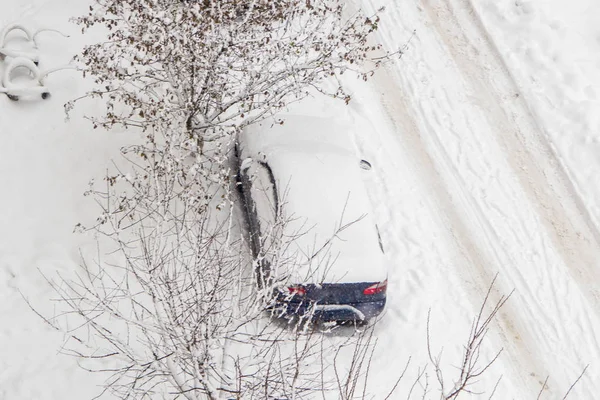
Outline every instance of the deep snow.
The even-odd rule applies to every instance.
[[[600,6],[589,0],[563,2],[435,0],[418,1],[362,0],[363,7],[387,6],[378,34],[389,49],[401,47],[417,29],[402,59],[380,71],[368,85],[345,77],[355,96],[350,105],[329,110],[360,128],[354,140],[357,151],[375,165],[367,182],[391,267],[387,313],[377,328],[378,345],[371,373],[375,390],[386,393],[410,358],[411,366],[394,398],[405,398],[419,370],[427,365],[426,316],[431,309],[432,352],[442,351],[447,380],[451,380],[473,317],[494,274],[500,273],[493,299],[516,289],[485,343],[483,358],[504,347],[504,352],[473,390],[489,394],[501,375],[495,398],[535,398],[547,376],[548,388],[540,398],[561,398],[588,363],[589,369],[570,395],[574,399],[593,399],[600,390],[600,344],[600,279],[598,222],[600,218],[597,95],[600,73],[599,32],[593,16]],[[59,354],[63,338],[31,312],[23,298],[48,311],[52,294],[40,273],[71,272],[79,261],[79,248],[89,251],[94,239],[73,233],[74,225],[96,215],[96,207],[82,195],[90,178],[101,175],[122,144],[131,139],[123,133],[93,131],[78,113],[65,122],[62,104],[84,92],[86,85],[73,71],[62,71],[47,78],[53,97],[45,102],[12,102],[0,96],[0,129],[5,143],[0,149],[0,186],[2,190],[0,221],[0,399],[84,399],[97,394],[101,377],[81,371],[73,358]],[[79,0],[29,0],[2,4],[1,24],[22,20],[34,26],[60,28],[72,37],[41,36],[40,51],[47,67],[65,64],[86,40],[67,19],[86,11],[87,3]],[[430,369],[428,381],[435,399],[435,378]]]

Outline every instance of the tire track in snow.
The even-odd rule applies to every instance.
[[[438,239],[443,238],[437,249],[428,248],[428,243],[419,243],[417,239],[409,238],[405,229],[386,231],[385,235],[393,244],[391,249],[394,261],[403,260],[412,265],[402,277],[390,270],[390,283],[403,294],[388,298],[388,312],[395,312],[396,306],[402,309],[401,317],[405,327],[419,328],[415,320],[423,316],[423,304],[416,304],[407,309],[406,304],[420,297],[414,291],[415,282],[420,287],[419,291],[426,290],[432,273],[444,275],[445,284],[449,287],[461,286],[461,290],[444,294],[446,304],[452,304],[452,315],[460,310],[471,318],[479,307],[491,280],[482,270],[474,274],[469,273],[490,262],[477,247],[477,238],[473,236],[460,213],[462,206],[453,200],[447,182],[438,170],[440,164],[434,160],[423,140],[422,132],[411,113],[411,106],[397,85],[391,71],[384,67],[372,79],[382,107],[383,117],[391,124],[394,145],[390,146],[389,138],[383,139],[388,146],[377,150],[376,160],[385,159],[393,161],[385,165],[389,169],[409,165],[410,170],[415,176],[410,182],[402,181],[403,185],[419,185],[415,191],[421,195],[425,194],[430,214],[409,215],[415,212],[415,208],[401,209],[407,206],[406,201],[402,201],[402,206],[390,207],[383,210],[387,219],[387,225],[397,229],[408,220],[420,227],[415,230],[422,230],[420,218],[433,217],[436,227],[431,231]],[[380,193],[374,198],[397,199],[401,191],[389,187],[392,183],[377,173],[373,178]],[[422,258],[437,260],[437,267],[447,264],[454,265],[450,271],[440,268],[436,270],[422,271]],[[540,370],[529,359],[519,360],[517,371],[529,371]],[[500,316],[502,332],[513,331],[511,319],[505,314]],[[470,274],[468,278],[455,274],[456,265],[460,268],[466,265],[470,266],[464,269]],[[462,310],[464,303],[460,297],[465,291],[469,293],[468,302],[472,306]],[[506,290],[491,293],[490,304],[496,301]],[[402,257],[401,252],[418,249],[417,254]],[[356,147],[364,152],[365,143],[355,142]],[[396,162],[389,152],[397,151],[395,157],[406,158]],[[434,251],[423,258],[422,251]],[[526,350],[520,349],[511,351],[521,354]],[[463,344],[462,337],[452,339]],[[521,379],[515,370],[513,379]],[[510,345],[510,340],[505,340],[505,347]],[[494,351],[498,350],[501,346],[493,345]],[[407,231],[415,231],[414,226]],[[362,113],[360,108],[354,112]],[[427,301],[421,297],[421,302]],[[450,256],[450,260],[443,259]]]
[[[487,100],[484,105],[490,125],[496,127],[494,132],[531,203],[535,205],[547,231],[566,264],[571,270],[571,274],[589,298],[600,317],[600,292],[593,282],[600,282],[600,264],[597,260],[600,250],[600,235],[593,224],[589,212],[578,195],[569,176],[557,157],[531,109],[522,96],[518,96],[518,88],[511,74],[469,0],[446,0],[435,5],[428,4],[428,9],[437,29],[456,62],[476,89],[483,94],[482,98]],[[481,74],[482,64],[493,63],[503,73],[490,80],[488,74]],[[463,31],[467,23],[478,33],[479,43],[473,43]],[[456,10],[461,10],[463,19],[457,19]],[[507,103],[511,110],[504,108]],[[512,96],[512,101],[506,101]]]
[[[593,282],[600,282],[600,264],[596,258],[600,253],[600,236],[586,208],[574,187],[572,182],[539,124],[537,117],[523,98],[519,95],[513,102],[510,111],[503,107],[507,97],[518,93],[518,88],[511,74],[469,0],[446,0],[444,4],[429,8],[436,14],[438,29],[450,31],[455,27],[462,27],[449,41],[449,35],[442,35],[456,62],[470,78],[471,82],[488,100],[484,105],[491,125],[498,127],[494,132],[521,183],[523,189],[538,212],[554,245],[559,251],[572,276],[592,303],[595,311],[600,313],[600,292]],[[485,61],[496,64],[503,74],[495,77],[499,82],[487,79],[479,72]],[[464,32],[466,25],[477,32],[481,44],[475,43]],[[461,18],[456,14],[461,11]]]
[[[551,249],[555,250],[566,266],[569,274],[577,284],[597,316],[600,309],[600,296],[593,283],[600,281],[596,256],[599,252],[597,231],[593,227],[588,213],[575,191],[565,171],[560,164],[547,140],[541,132],[534,115],[522,98],[514,97],[518,89],[497,51],[467,0],[426,1],[425,9],[436,30],[465,79],[477,93],[477,101],[482,102],[481,106],[495,139],[502,149],[519,182],[521,189],[534,209],[550,240]],[[485,218],[485,213],[472,198],[468,203],[479,215],[479,221],[485,228],[488,243],[493,244],[503,239],[493,225]],[[551,275],[543,275],[557,292],[564,291],[561,282],[554,282]],[[584,315],[579,319],[591,327],[589,316]],[[542,306],[531,303],[527,307],[536,307],[544,318]],[[550,261],[552,251],[548,250],[542,259]],[[522,282],[534,293],[533,282]],[[554,299],[557,304],[561,302],[559,292]],[[592,344],[597,350],[598,342],[592,338]],[[559,334],[559,328],[554,326],[554,333]],[[546,317],[548,326],[552,327],[551,321]],[[464,180],[460,187],[467,187]],[[496,253],[495,259],[502,260]]]
[[[477,309],[481,304],[482,299],[494,275],[484,266],[496,264],[480,247],[479,239],[465,221],[463,213],[465,199],[457,201],[453,188],[460,187],[465,182],[448,182],[448,178],[440,173],[440,168],[452,168],[452,161],[440,162],[443,155],[438,152],[432,154],[423,135],[426,134],[415,120],[411,110],[413,106],[396,83],[395,74],[386,67],[377,73],[373,79],[388,117],[398,135],[396,139],[406,151],[412,163],[417,166],[416,170],[419,175],[419,179],[437,207],[439,221],[446,233],[447,241],[452,243],[455,253],[456,264],[462,267],[460,272],[466,272],[468,276],[461,279],[462,289],[468,293],[473,309]],[[528,380],[532,388],[532,392],[539,389],[540,382],[527,376],[522,376],[524,371],[544,371],[543,367],[535,361],[540,357],[532,351],[536,347],[528,345],[524,339],[526,335],[519,331],[514,322],[516,313],[512,308],[516,307],[509,302],[505,305],[504,312],[498,317],[504,344],[510,354],[522,355],[522,357],[514,357],[511,364],[514,369],[511,378],[519,381]],[[511,289],[501,289],[497,283],[495,292],[491,295],[490,304],[495,303],[501,294],[507,294]],[[415,95],[414,88],[409,90],[410,94]],[[403,241],[397,235],[396,240]]]
[[[448,182],[439,172],[440,162],[434,159],[422,137],[423,133],[410,113],[412,106],[402,95],[403,91],[398,87],[392,73],[388,71],[379,71],[375,76],[374,81],[382,97],[382,102],[395,131],[402,135],[398,139],[412,157],[412,162],[418,166],[419,176],[439,210],[439,219],[446,231],[448,240],[454,245],[462,271],[469,275],[462,280],[463,289],[468,293],[473,309],[477,309],[481,304],[482,299],[494,276],[485,266],[496,264],[481,249],[476,236],[465,222],[461,210],[465,201],[455,202],[456,193],[451,193],[451,188],[465,183]],[[504,311],[498,317],[501,336],[509,354],[519,354],[525,357],[512,359],[513,373],[513,380],[528,380],[532,388],[537,388],[538,381],[518,374],[524,371],[544,371],[543,367],[535,361],[540,358],[532,351],[533,347],[523,341],[525,335],[514,325],[515,306],[509,301],[504,307]],[[495,304],[502,294],[507,294],[511,289],[501,287],[500,281],[490,296],[490,304]],[[452,164],[448,161],[443,164]]]
[[[508,221],[513,209],[494,204],[494,196],[500,199],[507,196],[518,215],[520,198],[536,210],[543,206],[545,213],[541,218],[547,225],[534,237],[526,235],[539,224],[528,215],[525,221],[514,217],[509,221],[518,225],[503,231],[514,241],[535,239],[537,243],[529,247],[540,250],[532,264],[542,267],[536,277],[552,286],[560,265],[553,258],[555,246],[563,259],[565,248],[572,249],[572,258],[578,260],[579,252],[587,246],[573,248],[572,236],[579,238],[580,233],[574,228],[564,233],[559,230],[569,226],[572,211],[579,208],[570,206],[575,199],[569,189],[570,181],[562,175],[557,161],[547,151],[550,146],[541,138],[518,146],[519,141],[514,140],[507,143],[498,127],[504,127],[515,135],[519,134],[512,125],[516,122],[522,123],[523,109],[526,105],[519,105],[509,113],[499,103],[510,99],[510,93],[503,98],[491,87],[484,86],[483,91],[471,80],[492,78],[487,64],[477,62],[469,70],[452,58],[459,56],[466,62],[470,61],[467,47],[448,48],[459,35],[451,29],[444,30],[441,25],[452,25],[456,21],[445,14],[435,14],[437,4],[431,6],[429,1],[425,6],[427,16],[419,16],[419,22],[432,22],[445,47],[438,52],[456,63],[461,77],[478,92],[484,92],[487,102],[475,110],[479,96],[468,101],[469,105],[463,117],[465,126],[448,126],[456,123],[455,110],[462,111],[461,107],[452,107],[457,96],[449,98],[445,82],[440,90],[428,91],[428,81],[437,69],[428,67],[429,59],[420,54],[409,54],[411,65],[400,63],[399,68],[404,69],[397,79],[383,78],[377,83],[389,116],[402,136],[403,145],[409,148],[414,161],[421,165],[420,172],[440,208],[449,233],[466,262],[464,270],[476,284],[476,289],[464,282],[464,289],[470,294],[472,304],[477,305],[496,270],[510,265],[512,277],[517,278],[527,294],[536,294],[536,282],[527,282],[531,274],[521,274],[519,262],[524,254],[510,255],[510,247],[504,247],[503,232],[489,220],[491,210]],[[538,347],[535,339],[544,334],[537,330],[534,336],[527,333],[531,325],[528,317],[535,317],[556,337],[560,331],[544,311],[543,304],[527,297],[523,299],[527,304],[507,304],[500,322],[502,332],[518,379],[527,383],[530,393],[537,393],[544,378],[544,349]],[[489,145],[495,148],[500,144],[502,157],[516,173],[494,168],[493,161],[484,160],[482,165],[474,165],[469,156],[475,151],[483,154]],[[482,138],[463,139],[464,129],[473,132],[478,128],[476,116],[468,115],[471,111],[484,115]],[[451,151],[444,148],[449,140],[438,137],[441,129],[443,135],[454,135],[460,145]],[[471,182],[457,170],[458,165],[463,173],[468,168],[480,182]],[[551,239],[556,239],[555,231],[564,242],[558,245],[553,241],[547,244],[544,236],[547,230]],[[390,86],[396,79],[408,92],[408,97],[397,87]],[[479,168],[497,172],[486,177],[477,173]],[[500,193],[492,193],[492,200],[487,200],[487,185]],[[425,51],[430,52],[431,40],[414,46],[423,45]],[[549,273],[543,269],[544,263],[554,263]],[[560,203],[564,196],[569,203],[564,211]],[[532,159],[532,151],[546,150]],[[435,109],[435,105],[446,107],[447,111]],[[542,157],[541,167],[536,164],[537,157]],[[529,168],[535,172],[529,173],[518,168]],[[552,300],[560,304],[560,294]],[[551,377],[549,382],[555,389],[560,386],[553,383]],[[512,86],[500,86],[509,92]],[[537,373],[537,377],[528,376],[529,372]],[[564,289],[558,284],[556,291]],[[550,307],[559,309],[556,303]],[[403,20],[395,15],[397,22]],[[427,109],[433,103],[434,109]],[[595,251],[593,246],[587,250]]]

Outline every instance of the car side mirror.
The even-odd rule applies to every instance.
[[[252,165],[253,159],[249,157],[245,159],[244,159],[240,165],[240,171],[244,172]]]
[[[371,163],[363,159],[361,159],[359,164],[362,169],[367,170],[371,170],[372,166]]]

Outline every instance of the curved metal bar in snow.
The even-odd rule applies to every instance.
[[[17,23],[13,23],[5,27],[0,33],[0,48],[5,47],[7,41],[7,37],[9,33],[15,30],[19,30],[25,33],[28,42],[30,42],[33,46],[37,48],[37,44],[36,39],[37,35],[43,32],[53,32],[59,34],[64,37],[70,37],[58,30],[50,28],[44,28],[36,30],[32,30],[24,25]]]
[[[41,28],[43,29],[38,29],[33,35],[33,41],[36,45],[37,44],[36,39],[37,35],[42,32],[51,32],[56,33],[68,39],[69,35],[65,34],[62,32],[58,30],[50,28]]]
[[[25,33],[28,42],[32,43],[35,47],[35,42],[34,40],[35,34],[32,30],[25,26],[17,23],[13,23],[8,25],[9,26],[4,27],[0,33],[0,48],[4,48],[6,44],[8,34],[15,30],[19,30]]]
[[[69,37],[69,36],[55,29],[47,28],[39,29],[34,31],[24,25],[16,23],[14,23],[5,27],[0,33],[0,60],[4,60],[6,56],[13,57],[26,57],[37,63],[39,62],[39,57],[36,53],[7,48],[6,45],[8,40],[7,38],[9,33],[16,30],[22,31],[26,36],[27,41],[31,44],[34,49],[37,49],[37,45],[36,36],[42,32],[52,32],[57,33],[65,37]]]
[[[39,82],[43,85],[46,78],[49,74],[59,71],[64,70],[76,70],[78,69],[75,65],[68,64],[68,65],[52,68],[45,70],[40,72],[40,75]]]
[[[0,89],[0,93],[4,93],[12,100],[18,101],[22,97],[34,97],[40,95],[42,99],[46,99],[50,97],[50,93],[44,81],[49,74],[62,70],[77,69],[74,65],[69,65],[57,67],[42,71],[38,67],[35,62],[27,58],[21,57],[17,57],[9,62],[2,77]],[[25,68],[31,73],[32,81],[35,81],[35,85],[14,84],[12,81],[12,72],[18,68]]]
[[[37,53],[31,52],[22,51],[14,49],[0,47],[0,60],[4,60],[7,56],[12,58],[23,57],[32,60],[35,64],[39,64],[39,56]]]
[[[29,70],[33,75],[33,79],[37,81],[40,85],[42,84],[41,80],[42,76],[40,71],[37,65],[31,60],[27,58],[23,57],[18,57],[11,60],[8,64],[4,72],[3,76],[2,83],[5,88],[9,89],[13,86],[12,81],[11,75],[14,70],[18,68],[25,68]]]
[[[9,89],[0,87],[0,93],[6,94],[11,100],[16,101],[23,97],[30,97],[41,96],[42,99],[47,99],[50,95],[48,88],[44,86],[34,86],[16,85]]]
[[[0,87],[0,93],[5,93],[12,100],[18,100],[22,97],[28,97],[41,95],[42,99],[48,98],[50,94],[48,90],[43,83],[44,76],[53,71],[43,74],[32,60],[22,57],[18,57],[11,60],[8,64],[2,76],[2,87]],[[12,72],[18,68],[23,68],[27,69],[31,72],[33,81],[35,81],[35,85],[13,84],[11,76]]]

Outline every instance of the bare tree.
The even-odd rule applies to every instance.
[[[379,19],[376,15],[368,17],[359,12],[347,16],[343,0],[215,0],[199,1],[165,0],[96,0],[88,15],[75,20],[84,29],[98,25],[109,29],[107,41],[85,47],[82,57],[77,57],[97,82],[97,88],[86,96],[101,97],[106,101],[106,112],[103,118],[93,119],[95,126],[111,127],[117,125],[159,128],[163,131],[183,130],[198,141],[211,140],[239,126],[272,114],[289,103],[305,97],[310,89],[324,90],[320,84],[326,79],[349,70],[355,71],[366,80],[373,70],[361,68],[380,47],[366,42],[378,26]],[[349,101],[349,97],[340,86],[329,94]],[[379,57],[368,68],[375,68],[383,59]]]
[[[431,339],[429,327],[430,313],[428,313],[427,320],[427,346],[429,358],[433,366],[441,394],[440,398],[444,400],[451,400],[456,398],[462,393],[472,393],[471,387],[488,369],[498,358],[502,352],[502,348],[489,360],[482,362],[480,355],[483,342],[495,317],[500,310],[513,293],[511,292],[508,296],[502,295],[492,307],[490,311],[486,311],[487,305],[497,277],[497,274],[492,281],[485,296],[479,311],[471,327],[468,339],[463,349],[463,355],[462,360],[458,369],[458,376],[453,379],[453,386],[449,389],[446,384],[441,364],[441,354],[434,357],[432,353],[431,344]],[[491,397],[494,393],[497,387],[494,387]]]
[[[91,75],[96,83],[95,89],[66,105],[67,112],[81,99],[98,97],[104,100],[105,110],[99,115],[87,115],[95,127],[111,128],[117,126],[142,128],[146,136],[146,142],[130,148],[128,152],[144,159],[151,153],[174,175],[189,182],[184,186],[196,188],[192,194],[205,207],[206,183],[218,181],[228,186],[228,178],[223,173],[226,168],[222,163],[228,140],[244,126],[271,115],[292,102],[300,100],[315,90],[349,101],[349,97],[338,82],[332,91],[325,91],[324,80],[336,81],[337,75],[352,70],[365,80],[382,61],[380,47],[368,39],[378,26],[378,15],[367,17],[361,11],[348,15],[344,0],[211,0],[203,1],[167,0],[96,0],[88,15],[74,19],[84,30],[96,26],[105,28],[108,33],[106,40],[87,46],[77,59],[86,75]],[[377,60],[370,60],[375,51]]]

